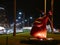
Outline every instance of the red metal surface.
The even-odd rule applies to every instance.
[[[43,17],[45,18],[38,18],[33,24],[33,26],[30,33],[33,37],[41,39],[42,38],[47,38],[47,34],[46,25],[48,20],[48,16]]]

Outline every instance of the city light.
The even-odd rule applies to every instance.
[[[20,16],[22,13],[23,12],[19,12]]]
[[[2,8],[1,6],[0,9],[3,9],[4,10],[3,6]]]
[[[27,22],[26,18],[25,21],[26,22]]]
[[[18,21],[18,19],[15,20]]]
[[[18,17],[18,19],[21,19],[21,17]]]
[[[32,17],[29,18],[32,19]]]
[[[21,23],[22,22],[18,23],[21,24]]]
[[[24,23],[24,21],[21,22]]]
[[[44,12],[42,12],[42,15],[44,15]]]

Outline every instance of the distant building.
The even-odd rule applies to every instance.
[[[1,7],[0,8],[0,26],[5,27],[9,27],[9,21],[8,21],[6,12],[5,8]]]

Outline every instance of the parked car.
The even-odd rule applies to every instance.
[[[0,34],[4,34],[6,31],[6,29],[4,27],[0,26]]]

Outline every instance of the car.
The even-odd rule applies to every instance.
[[[6,31],[6,29],[4,27],[0,26],[0,34],[4,34]]]

